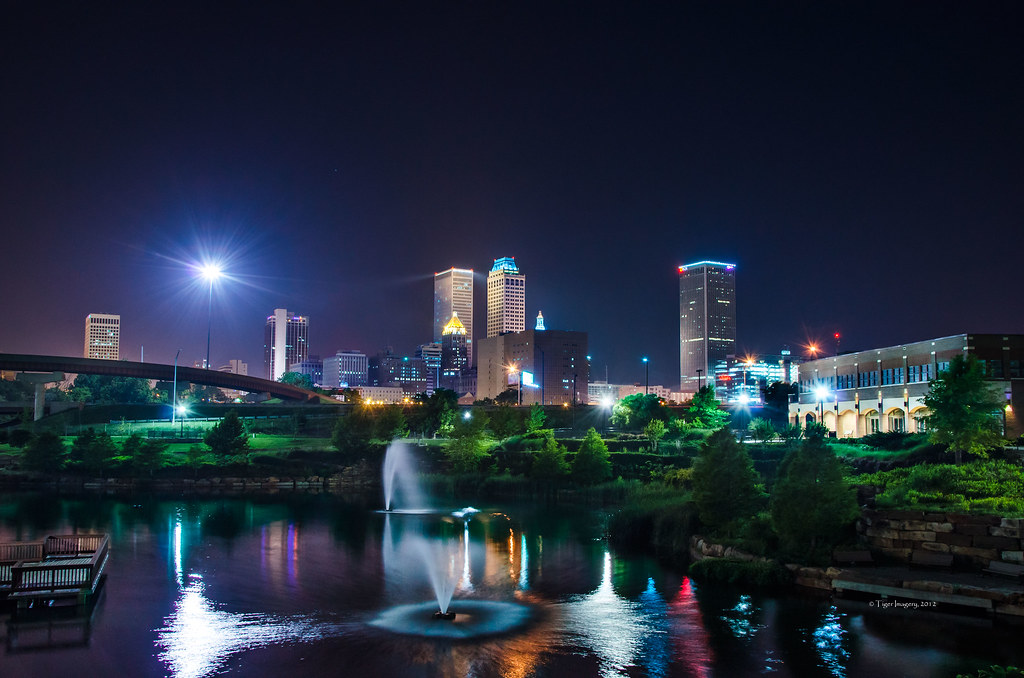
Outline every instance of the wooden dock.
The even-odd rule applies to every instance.
[[[26,608],[40,602],[49,605],[84,605],[97,590],[102,580],[109,553],[109,536],[105,534],[51,535],[41,542],[20,542],[0,545],[0,598],[16,602],[19,608]]]

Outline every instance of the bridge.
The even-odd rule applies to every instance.
[[[115,360],[20,354],[0,354],[0,371],[25,372],[54,372],[77,373],[173,381],[175,377],[175,369],[173,365]],[[252,393],[267,393],[272,397],[301,402],[320,402],[321,396],[317,393],[292,385],[250,376],[197,368],[177,366],[177,378],[178,382],[187,382]]]

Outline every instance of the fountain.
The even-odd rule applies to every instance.
[[[387,450],[382,471],[384,491],[385,523],[383,552],[386,569],[396,569],[415,576],[416,572],[426,573],[436,600],[427,603],[400,605],[383,611],[370,624],[379,628],[402,634],[459,639],[471,638],[508,632],[524,625],[533,617],[531,609],[518,603],[480,600],[459,600],[451,610],[459,572],[468,578],[469,554],[469,521],[482,512],[471,506],[452,512],[430,510],[416,478],[417,464],[407,444],[395,440]],[[422,521],[429,520],[431,515],[451,522],[452,518],[462,521],[461,539],[465,541],[464,548],[458,548],[457,539],[425,535]],[[398,534],[391,526],[392,515],[413,514],[401,520],[405,527],[413,531],[419,522],[420,534]]]

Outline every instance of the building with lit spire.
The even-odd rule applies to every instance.
[[[442,330],[441,347],[441,386],[455,390],[454,386],[462,372],[468,369],[469,365],[467,341],[467,329],[460,320],[457,313],[453,313],[452,317]]]
[[[541,331],[545,330],[543,314],[539,311],[536,319],[535,330]]]
[[[496,258],[487,278],[487,338],[511,332],[521,332],[525,330],[525,275],[520,272],[513,257]]]

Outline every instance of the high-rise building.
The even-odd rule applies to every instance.
[[[520,272],[513,257],[496,258],[487,278],[487,338],[510,332],[522,332],[525,328],[525,275]]]
[[[735,265],[722,262],[702,261],[678,267],[680,296],[680,391],[684,393],[695,393],[701,385],[712,383],[714,365],[731,354],[735,354],[736,334]]]
[[[464,370],[469,368],[467,344],[467,333],[466,329],[455,312],[442,331],[441,376],[440,385],[445,388],[456,390],[458,379]]]
[[[427,378],[427,384],[426,393],[432,393],[437,388],[440,382],[442,359],[442,346],[441,342],[431,342],[417,347],[414,356],[424,361]]]
[[[507,388],[520,389],[522,404],[568,405],[588,402],[589,364],[586,358],[588,341],[587,332],[532,329],[483,339],[479,342],[477,398],[494,398]]]
[[[267,378],[276,381],[287,371],[291,364],[304,362],[308,356],[308,317],[290,314],[285,308],[274,309],[273,315],[268,316],[266,322],[264,352]]]
[[[471,365],[473,354],[473,270],[454,268],[435,274],[434,281],[434,301],[433,342],[441,342],[443,330],[453,314],[458,314],[462,323],[465,327],[468,357]]]
[[[352,388],[366,386],[368,382],[368,357],[362,352],[352,350],[348,351],[339,351],[333,356],[328,357],[323,360],[323,385],[328,388]]]
[[[86,316],[85,325],[84,358],[119,360],[120,315],[92,313]]]
[[[318,355],[311,355],[302,361],[291,364],[289,371],[304,375],[309,377],[313,386],[318,387],[323,385],[323,362]]]

